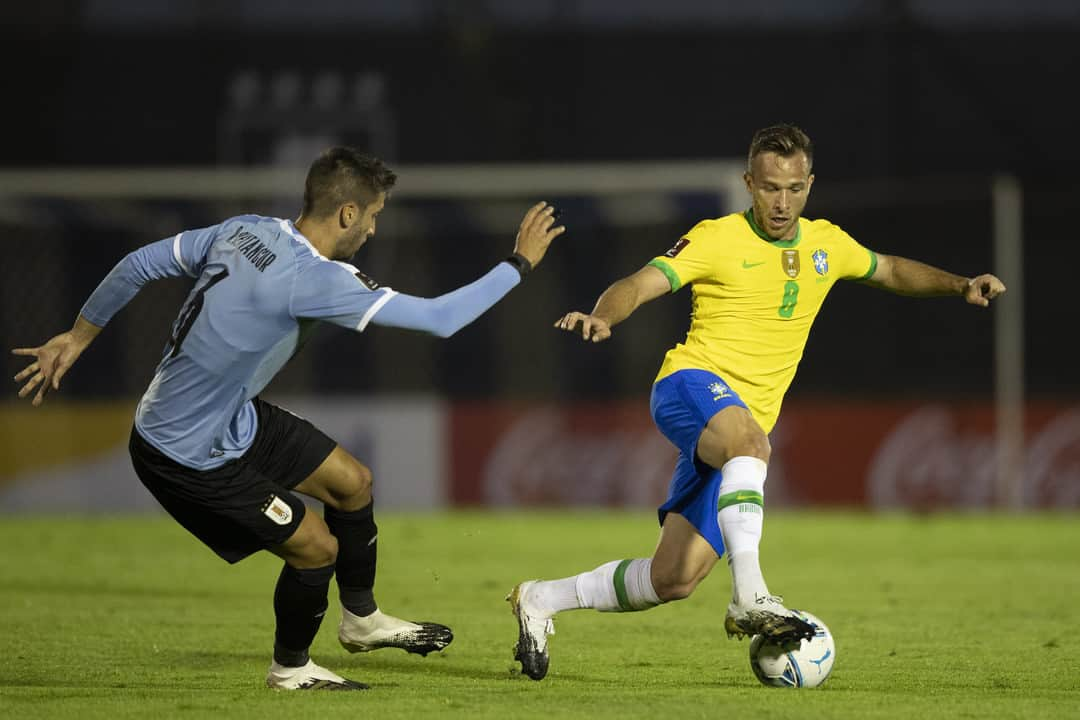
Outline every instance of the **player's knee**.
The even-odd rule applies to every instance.
[[[759,458],[768,464],[771,453],[771,446],[767,436],[750,414],[739,408],[730,408],[717,415],[716,420],[710,422],[700,436],[697,451],[698,458],[707,464],[718,469],[734,457],[747,456]]]
[[[685,599],[689,597],[700,583],[701,577],[696,573],[673,571],[662,571],[654,572],[651,579],[657,596],[661,601],[666,602]]]
[[[322,533],[309,545],[306,560],[311,563],[311,567],[324,567],[336,563],[338,552],[338,542],[336,537],[330,533]]]
[[[373,476],[371,470],[366,466],[358,462],[353,465],[351,481],[350,484],[353,490],[353,496],[362,499],[370,499],[373,480]]]
[[[759,429],[755,428],[746,434],[732,453],[732,457],[743,456],[747,456],[759,458],[766,463],[770,462],[771,450],[771,445],[767,436]]]
[[[663,603],[680,600],[688,598],[693,592],[698,584],[697,580],[686,580],[680,581],[672,579],[661,582],[658,586],[654,587],[657,596]]]
[[[357,460],[348,464],[345,477],[339,486],[339,492],[335,493],[339,509],[346,511],[358,510],[371,502],[373,477],[371,470]]]
[[[286,558],[288,562],[299,569],[318,568],[325,567],[336,563],[338,552],[338,542],[335,536],[328,531],[314,533],[300,546],[293,549]]]
[[[771,455],[771,446],[768,437],[754,421],[750,420],[741,425],[736,432],[732,433],[731,438],[724,448],[725,462],[735,457],[754,457],[768,463]]]

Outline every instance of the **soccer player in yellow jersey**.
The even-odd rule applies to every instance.
[[[753,203],[748,211],[698,223],[665,254],[604,290],[591,313],[570,312],[554,324],[591,342],[601,342],[641,305],[690,284],[693,296],[692,321],[686,340],[667,352],[651,392],[651,411],[658,428],[680,451],[667,500],[659,509],[660,539],[652,558],[616,560],[579,575],[551,581],[525,581],[507,596],[520,627],[515,654],[525,674],[539,681],[548,670],[547,636],[553,632],[552,616],[561,611],[582,608],[616,612],[637,611],[689,596],[726,551],[732,578],[732,598],[724,623],[729,636],[764,634],[781,643],[813,635],[813,627],[789,611],[767,587],[759,565],[758,548],[762,532],[763,492],[770,452],[769,435],[803,352],[810,328],[830,288],[840,279],[856,280],[900,294],[916,296],[956,295],[983,308],[1006,288],[994,274],[963,277],[905,258],[874,253],[829,221],[801,219],[813,181],[811,141],[801,129],[784,123],[757,131],[751,142],[744,180]]]

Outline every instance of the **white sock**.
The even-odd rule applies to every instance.
[[[651,558],[643,559],[639,558],[608,562],[592,571],[576,575],[576,589],[579,607],[611,612],[627,612],[645,610],[661,603],[651,583]]]
[[[576,576],[556,580],[546,581],[537,581],[529,587],[525,601],[528,607],[538,615],[549,617],[560,611],[575,609],[582,607],[579,603],[576,588]]]
[[[763,491],[767,470],[766,462],[750,456],[738,456],[726,462],[720,470],[722,474],[718,515],[718,520],[728,556],[728,562],[732,577],[733,600],[738,604],[752,602],[758,594],[769,595],[759,564],[759,548],[763,523]]]

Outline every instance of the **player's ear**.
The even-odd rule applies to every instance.
[[[356,204],[351,202],[343,205],[339,208],[339,224],[342,229],[346,229],[350,227],[359,219],[361,214],[359,209]]]
[[[744,184],[748,192],[753,193],[752,184],[752,176],[750,172],[745,172],[743,175]]]

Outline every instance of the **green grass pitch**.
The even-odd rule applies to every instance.
[[[725,565],[719,566],[690,599],[642,613],[617,614],[577,611],[557,617],[549,677],[538,683],[519,675],[511,656],[517,628],[503,596],[520,579],[567,576],[613,559],[650,555],[657,533],[653,513],[579,512],[381,514],[377,597],[385,611],[408,618],[437,620],[452,625],[457,638],[445,652],[421,658],[394,649],[349,656],[336,643],[336,598],[311,652],[315,660],[344,675],[373,685],[367,693],[284,693],[262,687],[272,644],[271,596],[279,561],[264,553],[230,568],[164,516],[101,518],[26,518],[3,516],[0,529],[0,717],[21,718],[361,718],[791,718],[1080,718],[1080,519],[1075,515],[904,515],[834,512],[772,512],[767,515],[762,561],[772,589],[825,620],[836,637],[838,658],[831,680],[816,690],[771,689],[758,685],[747,664],[747,643],[727,639],[721,626],[730,587]]]

